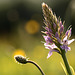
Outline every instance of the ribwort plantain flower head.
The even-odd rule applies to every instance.
[[[75,40],[75,39],[69,40],[69,39],[71,35],[71,29],[73,28],[69,27],[69,28],[66,32],[65,34],[64,31],[64,22],[61,21],[60,16],[58,19],[56,16],[52,11],[53,10],[49,7],[48,6],[47,4],[43,3],[42,4],[43,13],[44,17],[44,21],[45,27],[43,28],[47,31],[43,32],[45,31],[41,31],[46,35],[43,35],[44,38],[46,42],[44,44],[45,48],[50,50],[47,57],[48,59],[52,54],[52,52],[56,52],[60,54],[62,54],[63,49],[66,53],[68,50],[70,50],[70,47],[67,46]]]

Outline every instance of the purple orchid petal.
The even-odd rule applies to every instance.
[[[51,33],[47,31],[43,32],[45,31],[40,31],[43,33],[47,35],[48,36],[52,37],[52,33]]]
[[[57,50],[50,50],[48,54],[47,59],[54,53],[51,52],[58,52],[59,54],[59,51]]]
[[[49,44],[44,43],[44,46],[49,46]]]
[[[62,25],[62,21],[60,21],[60,26],[59,24],[60,28]]]
[[[52,50],[50,50],[48,54],[47,59],[52,55]]]
[[[62,44],[61,39],[59,37],[58,32],[55,33],[55,38],[57,38],[57,41],[61,44]]]
[[[56,48],[58,47],[54,44],[50,45],[54,48]]]
[[[53,42],[51,38],[49,37],[47,37],[48,40],[51,45]]]
[[[68,45],[72,43],[74,40],[75,42],[75,39],[71,39],[73,40],[68,40]]]
[[[72,48],[68,47],[68,51],[72,50],[70,49]]]
[[[49,45],[45,43],[44,42],[45,48],[52,50],[51,49],[57,48],[57,46],[55,44]]]
[[[48,45],[50,43],[44,43],[44,46]]]
[[[60,32],[61,34],[64,30],[64,28],[63,24],[60,28]]]
[[[57,37],[57,41],[61,44],[63,44],[63,43],[59,37]]]
[[[48,36],[43,36],[46,42],[48,42]]]
[[[49,28],[47,27],[44,28],[48,31]]]
[[[59,46],[62,48],[62,50],[65,49],[65,45]]]
[[[48,46],[47,46],[44,48],[51,50],[52,48]]]
[[[50,31],[48,32],[53,33],[51,29],[48,30]]]
[[[58,32],[55,33],[55,38],[59,37]]]
[[[43,36],[45,40],[46,42],[47,40],[47,36]]]
[[[45,40],[47,45],[49,44],[49,42],[47,36],[43,36]]]
[[[55,30],[56,28],[56,24],[54,22],[53,27]]]
[[[47,31],[52,33],[52,30],[50,28],[46,27],[45,28]]]
[[[51,45],[50,46],[52,49],[57,48],[57,47],[54,43]]]
[[[67,41],[67,36],[65,36],[63,40],[63,43],[66,39]]]
[[[45,33],[50,36],[51,38],[52,36],[52,34],[48,32]]]
[[[67,46],[67,45],[66,45],[59,46],[63,49],[61,50],[65,50],[67,53],[68,49],[70,51],[71,50],[70,47]]]
[[[69,30],[67,30],[65,34],[65,36],[68,36]]]
[[[49,36],[43,36],[47,44],[50,44],[48,43],[52,44],[53,42]]]
[[[66,31],[65,36],[69,36],[70,37],[71,36],[71,32],[72,28],[70,28],[70,29]]]
[[[54,48],[50,45],[45,43],[44,43],[45,48],[50,50]]]
[[[44,46],[47,46],[49,44],[45,43],[44,42]]]
[[[70,47],[69,48],[66,44],[65,46],[65,50],[66,52],[71,50]]]

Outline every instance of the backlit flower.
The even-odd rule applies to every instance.
[[[67,31],[65,35],[65,37],[62,42],[61,44],[63,45],[61,46],[60,47],[67,52],[69,49],[70,51],[70,47],[67,46],[72,43],[75,39],[70,40],[67,38],[70,38],[71,34],[71,29]]]
[[[60,16],[58,19],[55,14],[54,15],[51,9],[52,8],[49,8],[47,4],[43,3],[42,6],[44,17],[44,24],[47,26],[44,27],[46,31],[45,32],[41,31],[46,35],[43,35],[44,38],[46,42],[44,44],[45,48],[50,50],[47,57],[48,59],[52,54],[52,52],[56,52],[61,54],[63,49],[64,50],[65,50],[66,53],[69,49],[70,51],[70,47],[67,46],[75,40],[75,39],[69,40],[69,39],[71,35],[71,29],[73,28],[68,29],[64,35],[64,22],[61,21]]]
[[[48,59],[52,54],[52,52],[56,52],[60,53],[56,48],[58,47],[54,44],[50,45],[46,45],[46,43],[44,44],[45,46],[45,48],[50,50],[47,57]]]

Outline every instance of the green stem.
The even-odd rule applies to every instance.
[[[27,61],[27,63],[32,63],[33,64],[38,68],[42,75],[45,75],[43,71],[42,70],[39,65],[32,61]]]
[[[68,75],[72,75],[72,73],[70,67],[70,66],[66,57],[65,51],[63,49],[62,54],[62,56],[66,69],[68,73]]]

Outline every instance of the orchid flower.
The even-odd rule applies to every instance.
[[[60,53],[56,48],[58,47],[54,44],[50,45],[46,45],[46,43],[44,44],[45,46],[45,48],[50,50],[47,57],[48,59],[52,54],[52,52],[56,52]]]
[[[63,41],[60,41],[62,45],[60,46],[62,49],[63,50],[67,51],[66,52],[70,50],[71,50],[71,48],[67,46],[70,44],[74,41],[75,41],[75,39],[70,40],[67,38],[70,38],[71,34],[71,27],[66,33],[64,38]]]
[[[70,26],[69,28],[65,33],[64,30],[64,22],[61,21],[60,16],[58,19],[56,16],[52,11],[53,10],[49,7],[48,6],[47,4],[43,3],[42,2],[42,6],[44,18],[44,22],[45,26],[44,28],[46,31],[45,32],[41,31],[46,35],[43,35],[44,39],[45,39],[45,43],[44,44],[45,48],[50,50],[47,57],[48,58],[53,54],[51,53],[55,52],[59,53],[62,57],[64,61],[66,69],[67,69],[67,73],[70,75],[72,75],[72,73],[70,69],[70,67],[65,54],[67,51],[71,50],[71,48],[67,46],[70,44],[74,41],[75,41],[75,39],[69,40],[69,39],[71,36],[71,32],[72,28]]]
[[[44,33],[47,35],[43,35],[44,38],[46,42],[44,45],[45,47],[46,48],[50,50],[47,57],[48,59],[52,54],[52,52],[58,52],[59,53],[62,52],[61,49],[66,51],[65,52],[69,51],[67,50],[70,50],[70,47],[67,46],[74,41],[74,39],[70,40],[69,39],[71,35],[71,30],[72,28],[69,29],[69,31],[68,29],[64,35],[64,21],[63,24],[60,18],[61,17],[57,18],[55,14],[53,14],[52,9],[51,11],[51,7],[50,9],[44,2],[42,5],[42,7],[44,15],[45,22],[44,20],[44,22],[46,26],[44,27],[46,31]],[[60,49],[60,52],[59,51],[58,49]]]
[[[72,43],[75,39],[69,40],[68,39],[67,35],[63,40],[62,42],[62,46],[59,46],[63,49],[61,50],[65,50],[67,52],[69,50],[71,50],[70,47],[67,46]]]

